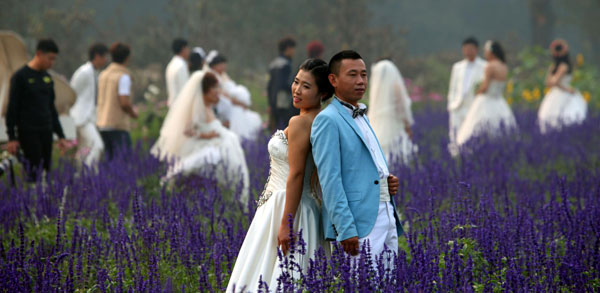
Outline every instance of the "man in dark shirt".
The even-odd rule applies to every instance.
[[[293,79],[291,62],[295,52],[296,43],[292,37],[286,37],[279,41],[279,56],[273,60],[269,66],[270,79],[268,85],[268,97],[270,117],[269,126],[272,131],[279,129],[285,129],[289,123],[289,119],[295,115],[299,115],[299,110],[293,107],[293,103],[291,95],[291,86]]]
[[[15,156],[19,147],[20,147],[28,164],[28,179],[31,183],[37,179],[38,170],[41,165],[46,172],[50,169],[53,137],[54,132],[59,138],[59,148],[64,149],[67,145],[55,105],[54,83],[47,70],[51,68],[57,56],[59,50],[55,42],[50,39],[43,39],[38,42],[34,58],[24,66],[12,75],[10,85],[8,109],[6,117],[6,124],[9,141],[6,149]]]

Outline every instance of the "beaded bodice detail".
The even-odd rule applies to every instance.
[[[270,165],[269,176],[266,183],[265,188],[257,203],[257,207],[259,207],[268,201],[270,197],[274,192],[286,189],[286,185],[289,172],[288,149],[288,140],[285,134],[282,130],[277,130],[268,143],[268,150],[270,158]],[[308,194],[314,197],[311,186],[311,178],[315,168],[314,162],[312,158],[312,154],[309,154],[306,164],[303,186],[303,197]]]

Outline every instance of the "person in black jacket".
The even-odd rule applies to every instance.
[[[64,150],[67,145],[55,105],[54,83],[47,70],[51,68],[59,52],[58,47],[52,39],[43,39],[38,42],[34,58],[20,69],[13,74],[10,81],[9,100],[6,121],[7,132],[9,139],[7,150],[15,156],[19,147],[22,149],[28,168],[28,181],[32,182],[36,181],[40,165],[46,171],[50,170],[53,138],[53,132],[59,137],[59,147]]]
[[[278,47],[280,55],[272,61],[269,67],[270,78],[267,89],[268,93],[269,111],[270,116],[269,121],[269,126],[272,132],[278,129],[286,129],[290,118],[299,114],[298,109],[294,108],[291,95],[292,73],[292,59],[295,54],[296,41],[290,37],[285,37],[279,41]]]

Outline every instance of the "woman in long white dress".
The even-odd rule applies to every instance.
[[[406,165],[419,149],[412,141],[412,136],[411,127],[414,123],[411,107],[411,101],[401,74],[397,67],[389,60],[381,60],[372,66],[372,71],[371,83],[369,98],[369,115],[372,128],[379,140],[382,149],[386,156],[388,161],[393,160],[398,160]]]
[[[262,120],[259,114],[249,109],[251,105],[251,94],[245,86],[237,84],[231,79],[227,73],[227,59],[222,55],[216,51],[212,51],[207,58],[208,68],[209,72],[213,72],[218,77],[223,89],[221,98],[226,100],[231,103],[226,103],[230,109],[228,109],[230,118],[229,121],[229,129],[235,133],[241,138],[251,140],[256,140],[262,127]],[[226,104],[221,102],[221,107]]]
[[[587,104],[581,94],[570,85],[572,78],[572,67],[568,53],[568,44],[563,40],[558,39],[552,42],[550,46],[550,50],[553,56],[554,64],[550,66],[546,78],[546,85],[551,88],[545,96],[540,106],[538,113],[538,122],[541,132],[544,133],[551,129],[559,129],[564,126],[580,123],[587,117]]]
[[[505,57],[503,49],[497,41],[487,41],[484,48],[484,53],[488,63],[485,68],[484,79],[476,93],[475,99],[466,116],[465,120],[459,129],[457,136],[457,144],[461,146],[474,136],[485,135],[492,137],[496,137],[513,130],[517,128],[516,121],[512,111],[506,101],[503,95],[505,89],[508,69],[505,63]]]
[[[218,101],[220,89],[217,77],[213,74],[197,70],[186,83],[175,102],[171,107],[161,129],[160,137],[151,150],[152,154],[162,159],[170,158],[174,160],[163,180],[169,180],[179,174],[187,175],[192,173],[209,176],[215,176],[219,183],[236,187],[241,185],[242,189],[241,199],[244,204],[248,201],[249,176],[244,153],[237,135],[225,128],[216,118],[212,108]]]
[[[300,114],[291,118],[288,128],[276,132],[268,143],[268,149],[270,156],[270,174],[265,189],[258,202],[258,207],[239,253],[227,287],[227,292],[254,292],[258,290],[260,279],[269,286],[269,290],[277,290],[277,280],[282,272],[278,258],[278,247],[284,254],[290,251],[291,240],[288,222],[290,215],[293,220],[293,230],[295,234],[301,230],[302,239],[306,244],[306,254],[302,255],[295,253],[295,259],[303,269],[307,268],[310,259],[319,247],[329,248],[324,238],[321,220],[321,206],[318,194],[319,188],[315,183],[316,171],[311,152],[310,133],[313,120],[320,110],[321,102],[332,96],[332,89],[327,77],[329,73],[327,63],[319,59],[308,59],[301,66],[292,85],[293,105],[300,110]],[[290,272],[296,276],[297,272]]]

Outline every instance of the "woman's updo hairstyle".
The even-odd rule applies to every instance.
[[[332,97],[334,90],[328,79],[329,73],[330,73],[328,64],[324,61],[320,59],[316,58],[309,58],[302,63],[299,68],[300,69],[311,73],[315,80],[319,93],[324,94],[322,101],[325,101]]]
[[[506,60],[505,53],[502,47],[499,42],[495,41],[487,41],[485,45],[485,49],[490,51],[491,53],[503,63],[506,63]]]

